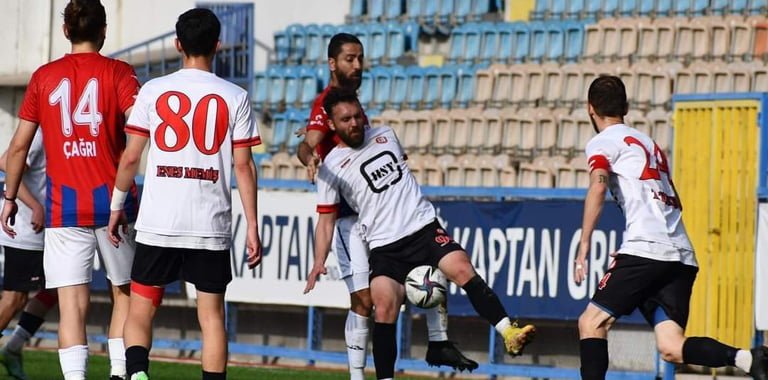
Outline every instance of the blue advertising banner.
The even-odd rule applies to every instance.
[[[464,247],[477,271],[497,293],[510,316],[515,317],[567,320],[575,320],[584,309],[610,263],[610,254],[620,248],[624,227],[624,218],[615,202],[606,202],[597,228],[593,234],[588,261],[588,280],[577,285],[573,279],[572,264],[578,252],[581,229],[583,202],[571,200],[528,200],[513,202],[434,201],[439,218],[450,235]],[[477,315],[468,299],[460,288],[451,283],[448,304],[449,313],[453,315]],[[623,321],[642,322],[642,318],[637,313]]]

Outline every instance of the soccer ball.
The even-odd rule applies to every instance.
[[[415,305],[421,308],[432,308],[444,302],[446,296],[447,286],[447,279],[440,269],[427,265],[423,265],[412,269],[408,274],[405,281],[405,289],[408,300]]]

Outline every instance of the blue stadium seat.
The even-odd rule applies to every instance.
[[[392,80],[391,84],[390,107],[388,108],[401,109],[404,102],[405,102],[408,89],[408,76],[405,70],[402,66],[397,65],[391,68],[391,74]]]
[[[553,61],[560,61],[564,55],[565,43],[565,33],[564,31],[565,23],[550,23],[547,29],[546,44],[546,52],[544,56],[544,60]]]
[[[480,56],[481,40],[482,35],[481,29],[481,25],[476,23],[469,23],[465,25],[465,35],[464,60],[468,62],[472,62]]]
[[[526,60],[534,62],[542,62],[547,50],[548,30],[549,23],[537,22],[529,23],[530,37],[530,49]]]
[[[351,34],[355,35],[359,39],[363,45],[365,55],[369,54],[370,45],[369,36],[369,30],[367,24],[355,24],[351,26]]]
[[[399,23],[395,22],[389,22],[386,27],[386,35],[387,46],[385,54],[386,60],[391,64],[395,63],[397,59],[404,55],[406,50],[406,37],[403,26]]]
[[[251,101],[261,108],[266,102],[268,98],[268,78],[265,72],[255,72],[254,75],[254,81],[253,88],[254,90],[251,97]]]
[[[272,153],[279,151],[285,146],[288,139],[289,132],[289,122],[287,113],[276,113],[272,115],[272,127],[273,131],[271,143],[268,148],[268,151]]]
[[[287,31],[289,35],[290,43],[291,47],[290,49],[289,60],[295,63],[300,62],[306,54],[306,33],[303,25],[299,24],[293,24],[288,26]]]
[[[499,32],[502,24],[484,23],[480,25],[481,37],[481,42],[479,58],[480,62],[489,63],[493,60],[496,60],[499,50]]]
[[[620,0],[604,0],[600,14],[598,17],[606,18],[613,17],[617,14],[619,8],[619,4]]]
[[[387,42],[387,31],[384,25],[378,23],[368,24],[369,36],[369,48],[365,50],[365,54],[374,66],[380,64],[386,53],[388,47]]]
[[[475,69],[469,65],[459,65],[456,70],[456,77],[457,81],[455,102],[458,107],[465,108],[467,107],[474,97],[475,77]]]
[[[439,86],[440,90],[439,103],[442,108],[450,108],[456,96],[457,90],[457,83],[456,68],[448,66],[441,69],[439,73]]]
[[[551,7],[549,11],[549,20],[557,20],[563,18],[566,10],[567,0],[552,0]]]
[[[433,109],[436,105],[440,97],[440,90],[441,70],[433,65],[425,68],[424,74],[425,82],[425,89],[423,105],[428,109]]]
[[[405,51],[418,52],[418,45],[420,30],[420,24],[413,22],[407,22],[402,24],[404,33],[406,38]]]
[[[282,31],[278,31],[274,33],[274,44],[275,58],[278,63],[285,63],[289,56],[291,50],[291,46],[289,37],[288,33]]]
[[[385,4],[384,15],[383,14],[384,19],[388,21],[392,21],[398,19],[403,13],[403,0],[385,0]]]
[[[466,44],[466,34],[464,26],[459,26],[451,29],[450,40],[450,44],[449,53],[447,59],[447,63],[456,63],[464,57],[465,48]]]
[[[563,56],[564,62],[575,62],[580,59],[582,54],[584,41],[584,33],[585,24],[581,22],[572,22],[563,25],[563,30],[565,34],[564,38],[565,44],[565,50]]]
[[[415,66],[410,66],[405,70],[408,77],[408,91],[406,95],[406,101],[410,109],[417,109],[424,96],[425,74],[425,69],[414,65]]]
[[[268,84],[269,92],[267,101],[270,109],[276,109],[279,104],[283,101],[285,94],[285,83],[282,66],[270,66],[267,70]]]
[[[305,55],[303,58],[303,62],[307,64],[314,64],[320,62],[325,56],[325,47],[322,33],[319,25],[314,24],[310,24],[305,27],[306,37],[306,44]]]
[[[323,53],[322,54],[322,60],[327,59],[327,48],[333,35],[337,34],[337,26],[330,24],[324,24],[320,26],[320,30],[323,40],[321,48]]]
[[[510,23],[501,23],[497,24],[497,40],[498,48],[495,54],[494,61],[505,63],[510,60],[513,52],[513,42],[514,24]]]
[[[383,108],[389,101],[391,96],[392,78],[389,68],[380,66],[372,68],[370,71],[373,78],[373,101],[371,106],[374,108]]]
[[[734,14],[743,14],[748,11],[748,0],[730,0],[730,9],[729,13]]]
[[[765,14],[768,9],[768,0],[749,0],[749,14],[755,15],[760,14]]]
[[[656,0],[639,0],[638,9],[638,15],[642,17],[649,17],[655,14],[656,6]]]
[[[529,49],[531,42],[531,34],[527,23],[514,23],[512,26],[512,38],[513,48],[511,57],[511,61],[515,63],[521,63],[527,58]],[[536,22],[531,22],[532,24]]]
[[[299,97],[300,85],[299,78],[297,70],[297,66],[286,66],[283,71],[283,78],[285,89],[285,94],[283,100],[287,106],[294,106],[297,101]]]
[[[437,15],[438,23],[445,25],[449,23],[451,15],[454,13],[454,0],[444,0],[439,2],[437,10]]]
[[[631,17],[637,15],[637,0],[621,0],[619,6],[619,12],[622,17]]]
[[[300,93],[298,101],[302,108],[309,108],[320,90],[319,82],[315,68],[312,66],[303,66],[299,68],[299,74],[300,88],[299,93]]]
[[[456,0],[454,6],[454,16],[456,24],[460,25],[466,22],[470,16],[472,8],[472,0]]]
[[[603,3],[600,1],[586,1],[584,9],[584,13],[582,19],[587,20],[593,20],[597,18],[601,14],[602,10]]]
[[[709,12],[710,1],[708,0],[693,0],[691,13],[694,17],[698,16],[702,16],[706,13],[704,12]]]
[[[422,18],[424,22],[430,24],[434,23],[436,14],[437,16],[439,5],[437,0],[424,0],[422,8]]]
[[[551,6],[552,0],[535,0],[535,4],[534,9],[531,13],[531,17],[530,17],[532,21],[539,21],[544,19],[548,14],[550,10]]]
[[[319,85],[321,90],[326,88],[330,82],[330,72],[328,68],[327,64],[320,64],[315,66],[315,70],[316,76],[319,81]]]
[[[384,14],[385,10],[385,0],[367,0],[367,14],[369,21],[377,21],[381,19]]]
[[[713,15],[721,16],[725,14],[729,11],[729,7],[730,1],[728,0],[713,0],[711,1],[710,10]]]
[[[408,20],[412,22],[419,22],[422,12],[423,4],[425,0],[406,0],[406,12]]]
[[[674,0],[672,8],[673,14],[675,16],[688,16],[691,11],[691,0]]]
[[[366,0],[351,0],[350,6],[349,21],[354,23],[361,21],[362,16],[366,14]]]
[[[310,110],[308,109],[293,109],[288,112],[288,128],[287,126],[288,134],[286,144],[286,148],[289,153],[294,154],[297,150],[297,148],[302,139],[295,134],[296,131],[307,126]]]
[[[585,5],[585,0],[568,0],[568,2],[564,16],[565,19],[575,20],[576,19],[581,19],[584,11]],[[600,2],[594,1],[586,1],[589,2],[598,3]]]
[[[662,1],[657,1],[656,5],[655,14],[656,17],[661,17],[670,16],[672,12],[672,5],[671,1],[667,1],[661,0]]]
[[[368,108],[373,99],[374,91],[374,82],[372,74],[368,71],[364,71],[362,75],[362,82],[360,87],[358,90],[358,98],[361,104],[364,108]]]
[[[487,14],[491,12],[491,0],[471,0],[472,8],[470,14],[470,19],[477,21],[482,19],[483,15]],[[495,1],[494,6],[495,8]],[[458,0],[456,1],[462,1]]]

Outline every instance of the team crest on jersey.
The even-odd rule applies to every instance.
[[[613,273],[609,273],[611,272],[607,273],[603,276],[598,285],[598,290],[603,290],[607,284],[607,283]]]
[[[385,136],[379,136],[375,138],[376,143],[383,144],[387,143],[387,137]]]
[[[403,176],[403,172],[395,154],[389,151],[384,151],[379,153],[363,163],[360,167],[360,171],[371,189],[376,193],[380,193],[384,191],[401,180]]]

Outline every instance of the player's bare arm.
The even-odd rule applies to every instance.
[[[314,288],[319,275],[327,273],[325,262],[328,256],[330,250],[337,213],[331,212],[329,213],[320,213],[315,231],[315,238],[314,245],[315,249],[314,264],[312,269],[307,278],[307,284],[304,290],[304,294],[309,292]]]
[[[248,265],[251,269],[259,265],[262,259],[262,248],[258,231],[257,210],[257,176],[256,167],[253,161],[250,147],[242,147],[240,148],[235,148],[233,153],[234,169],[234,173],[242,203],[247,225],[247,234],[246,243],[248,258]]]
[[[307,130],[303,140],[299,145],[297,151],[297,156],[302,163],[307,167],[307,175],[310,182],[314,183],[317,171],[317,168],[320,163],[320,159],[315,150],[316,146],[321,142],[325,135],[323,132],[316,130]]]
[[[22,174],[26,165],[26,158],[38,126],[37,123],[21,119],[19,123],[18,127],[8,147],[6,161],[6,185],[5,198],[1,219],[3,231],[11,237],[15,237],[15,232],[11,226],[15,223],[15,216],[18,210],[16,199],[21,181]]]
[[[127,143],[119,164],[112,196],[110,219],[108,226],[109,239],[116,248],[122,240],[119,234],[118,228],[122,224],[124,233],[128,231],[122,206],[136,174],[141,160],[141,156],[148,141],[147,137],[132,134],[128,136]]]
[[[590,175],[590,184],[585,201],[579,252],[574,264],[574,278],[577,284],[586,279],[587,269],[586,259],[588,254],[591,241],[591,237],[600,216],[606,195],[609,174],[607,170],[603,169],[594,169]]]

